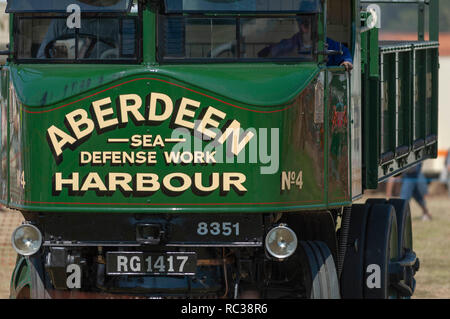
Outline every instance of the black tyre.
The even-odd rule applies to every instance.
[[[333,257],[328,247],[325,243],[317,241],[300,241],[298,250],[301,257],[300,259],[302,264],[303,275],[307,297],[311,299],[340,299],[339,284],[336,268]]]
[[[409,202],[405,200],[399,199],[391,199],[387,202],[395,208],[397,220],[399,237],[398,238],[398,244],[400,251],[400,256],[404,257],[407,251],[413,250],[413,246],[412,225],[410,207]]]
[[[362,298],[373,299],[378,299],[395,298],[400,297],[398,290],[394,288],[390,274],[394,263],[401,258],[400,239],[397,222],[397,214],[393,205],[384,199],[369,200],[363,205],[352,205],[351,218],[348,239],[348,246],[344,261],[344,265],[340,281],[342,287],[341,291],[343,298],[352,299],[358,299]],[[405,226],[402,231],[409,228]],[[403,219],[408,220],[407,215]]]
[[[41,265],[39,257],[30,257],[29,260],[30,283],[31,285],[31,299],[52,299],[46,289],[44,275],[43,267]]]
[[[401,199],[392,199],[388,200],[384,199],[368,199],[366,203],[371,205],[380,204],[389,204],[393,206],[395,210],[396,214],[398,230],[399,237],[398,238],[398,244],[400,251],[400,256],[404,256],[406,251],[413,249],[412,232],[412,226],[410,208],[409,202],[405,200]]]
[[[393,206],[388,204],[376,204],[372,206],[367,226],[365,260],[364,292],[364,298],[371,299],[385,299],[399,297],[396,291],[390,284],[389,269],[390,263],[399,260],[398,233],[397,220],[395,210]]]
[[[356,204],[351,207],[350,225],[348,233],[347,247],[343,264],[342,272],[340,278],[341,292],[342,298],[349,299],[363,299],[363,287],[364,285],[363,278],[365,270],[364,269],[365,244],[366,240],[366,226],[369,218],[370,206],[366,204]]]
[[[399,259],[403,261],[408,260],[414,261],[416,257],[413,248],[412,224],[410,207],[409,202],[401,199],[392,199],[387,202],[395,207],[398,226],[398,233]],[[413,265],[397,268],[398,271],[396,275],[391,276],[393,286],[397,289],[401,298],[410,298],[415,291],[416,283],[414,276],[419,267],[418,258]]]

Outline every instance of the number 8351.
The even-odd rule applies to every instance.
[[[230,236],[232,235],[239,236],[239,223],[223,222],[222,223],[216,222],[206,223],[208,222],[199,222],[198,225],[197,230],[197,234],[203,236],[208,235],[219,236],[217,235]]]

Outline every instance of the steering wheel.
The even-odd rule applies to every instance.
[[[236,41],[234,40],[227,43],[222,44],[208,52],[208,57],[213,58],[218,58],[223,54],[229,52],[231,53],[233,57],[236,57],[236,52],[237,48]]]
[[[112,50],[116,50],[118,58],[118,51],[115,44],[104,38],[89,34],[78,34],[79,39],[83,39],[90,40],[87,48],[83,56],[78,58],[89,58],[93,50],[98,42],[104,43],[111,48],[102,53],[102,56],[99,58],[102,58],[105,52],[107,52],[110,57],[112,54]],[[45,57],[49,59],[53,58],[51,51],[54,47],[55,43],[58,41],[71,39],[75,39],[75,34],[64,35],[60,36],[55,39],[51,40],[46,46],[44,50]]]
[[[115,49],[109,49],[104,51],[100,56],[100,60],[103,60],[114,59],[119,57],[119,49],[117,48],[113,48]]]

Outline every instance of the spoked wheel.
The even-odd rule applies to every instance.
[[[325,243],[318,241],[301,241],[298,248],[303,271],[303,276],[305,283],[306,294],[309,299],[340,299],[339,284],[336,268],[332,255],[328,247]]]

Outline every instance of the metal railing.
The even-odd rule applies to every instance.
[[[439,41],[439,24],[435,21],[439,21],[439,0],[360,0],[361,3],[368,4],[418,4],[418,41],[425,41],[425,5],[429,6],[429,37],[430,41]]]

